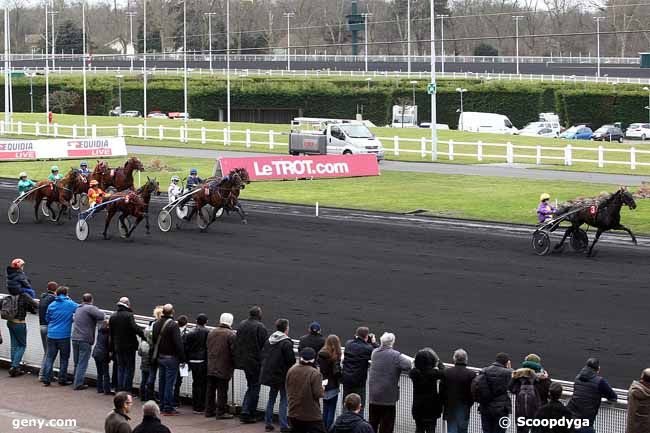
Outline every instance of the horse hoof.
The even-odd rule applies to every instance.
[[[240,222],[245,225],[247,224],[247,219],[246,221],[245,219]]]

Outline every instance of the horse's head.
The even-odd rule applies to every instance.
[[[629,209],[634,210],[637,206],[632,193],[628,191],[629,190],[625,187],[621,187],[618,192],[620,193],[621,199],[624,205],[625,204]]]
[[[248,184],[251,182],[250,177],[248,171],[244,168],[237,168],[230,171],[229,176],[238,176],[240,180],[241,185],[240,186],[241,189],[244,189],[246,184]]]
[[[160,194],[160,188],[159,183],[156,178],[150,179],[147,175],[147,184],[145,185],[151,193],[156,195],[159,196]]]
[[[93,171],[93,173],[102,174],[104,174],[106,171],[108,167],[106,162],[103,160],[98,160],[96,165]]]
[[[123,167],[128,168],[130,167],[133,170],[143,171],[144,167],[142,163],[137,157],[133,156],[134,157],[129,158]]]

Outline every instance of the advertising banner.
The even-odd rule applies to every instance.
[[[25,160],[48,159],[85,158],[102,158],[114,156],[123,156],[127,155],[126,143],[124,137],[97,137],[95,138],[60,139],[27,140],[5,139],[0,138],[0,160]]]

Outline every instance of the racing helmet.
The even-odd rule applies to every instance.
[[[20,172],[19,174],[19,178],[27,177],[28,175],[27,173],[23,171],[24,172]]]
[[[550,199],[550,195],[547,193],[542,193],[540,196],[540,201],[548,200]]]
[[[59,171],[59,170],[58,166],[55,165],[51,167],[51,172]]]
[[[195,168],[191,168],[190,173],[190,175],[197,175],[198,173],[197,169]]]
[[[85,161],[81,161],[80,166],[81,167],[88,167],[88,163]]]
[[[174,182],[179,182],[180,180],[179,176],[174,175],[174,176],[171,177],[171,181]]]
[[[25,263],[26,262],[22,259],[20,258],[16,258],[12,260],[11,264],[11,268],[18,269],[22,267]]]
[[[98,185],[98,181],[94,179],[90,180],[89,184],[90,186],[94,186]]]

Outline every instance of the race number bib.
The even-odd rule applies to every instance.
[[[597,213],[597,206],[593,205],[589,207],[589,213],[592,215],[596,215]]]

